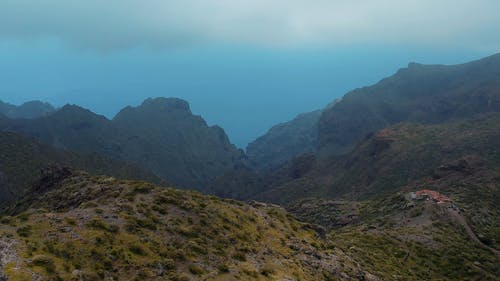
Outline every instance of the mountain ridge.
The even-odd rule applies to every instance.
[[[84,154],[58,149],[38,143],[33,139],[22,136],[14,133],[0,132],[0,204],[4,204],[11,203],[21,197],[28,191],[30,186],[38,180],[41,171],[52,166],[58,166],[84,169],[95,175],[105,174],[127,179],[147,180],[158,184],[163,182],[159,178],[137,166],[117,160],[94,154]]]
[[[222,128],[215,126],[209,127],[202,117],[193,115],[187,102],[176,98],[149,98],[137,107],[126,107],[110,120],[87,109],[74,105],[67,105],[49,115],[30,120],[20,119],[0,119],[0,131],[11,131],[36,138],[40,142],[60,148],[87,153],[96,153],[135,164],[151,171],[169,182],[173,182],[180,187],[202,190],[216,177],[237,167],[244,157],[243,153],[232,144]]]

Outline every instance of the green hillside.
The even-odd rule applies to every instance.
[[[140,179],[160,183],[160,179],[151,173],[144,170],[136,166],[94,154],[83,154],[57,149],[44,145],[40,144],[34,140],[12,133],[0,132],[0,203],[12,201],[22,196],[27,189],[41,176],[40,171],[51,166],[57,166],[70,167],[84,169],[96,175],[108,175],[128,179]]]
[[[54,176],[26,198],[7,212],[10,216],[1,216],[0,233],[0,275],[12,280],[225,280],[346,280],[352,278],[378,279],[364,270],[333,244],[321,239],[309,225],[298,222],[279,207],[255,202],[249,204],[202,195],[198,193],[158,187],[142,182],[123,181],[107,177],[92,177],[80,172],[70,172],[61,177],[61,171],[55,171]]]

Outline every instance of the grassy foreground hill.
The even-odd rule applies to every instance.
[[[93,177],[81,172],[63,172],[64,176],[54,173],[54,177],[46,179],[31,195],[8,210],[7,215],[0,217],[0,279],[13,280],[350,280],[354,279],[379,280],[364,270],[338,248],[322,239],[309,225],[298,222],[279,207],[260,203],[246,204],[231,200],[225,200],[192,192],[158,187],[142,182],[123,181],[107,177]]]

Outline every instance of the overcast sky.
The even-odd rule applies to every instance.
[[[274,124],[291,118],[298,113],[319,108],[353,88],[376,82],[412,61],[427,63],[459,63],[500,52],[500,1],[496,0],[308,0],[177,0],[106,0],[1,0],[0,8],[0,99],[18,103],[28,99],[47,100],[59,105],[69,102],[83,105],[111,118],[125,104],[136,104],[148,96],[178,96],[190,101],[195,112],[202,115],[212,124],[218,123],[227,130],[232,140],[242,147]]]

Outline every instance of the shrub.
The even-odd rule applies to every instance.
[[[110,225],[101,220],[97,218],[94,218],[87,223],[87,226],[93,228],[102,230],[113,233],[117,233],[119,231],[119,227],[115,225]]]
[[[42,267],[49,273],[53,273],[54,272],[56,268],[55,267],[54,261],[50,258],[44,255],[38,255],[33,258],[31,263],[33,266],[37,266]]]
[[[217,268],[220,273],[228,273],[229,271],[229,266],[226,264],[222,264],[218,265],[218,268]]]
[[[139,245],[131,245],[129,248],[129,250],[133,253],[137,255],[144,256],[148,255],[147,254],[145,250]]]
[[[268,277],[272,275],[276,272],[275,268],[270,264],[266,264],[261,268],[260,273],[265,276]]]
[[[22,237],[29,237],[32,233],[31,228],[32,227],[28,225],[28,226],[21,227],[17,229],[17,234]]]
[[[197,275],[203,275],[205,272],[205,270],[199,266],[194,264],[190,264],[192,265],[189,265],[189,270],[192,274]]]

